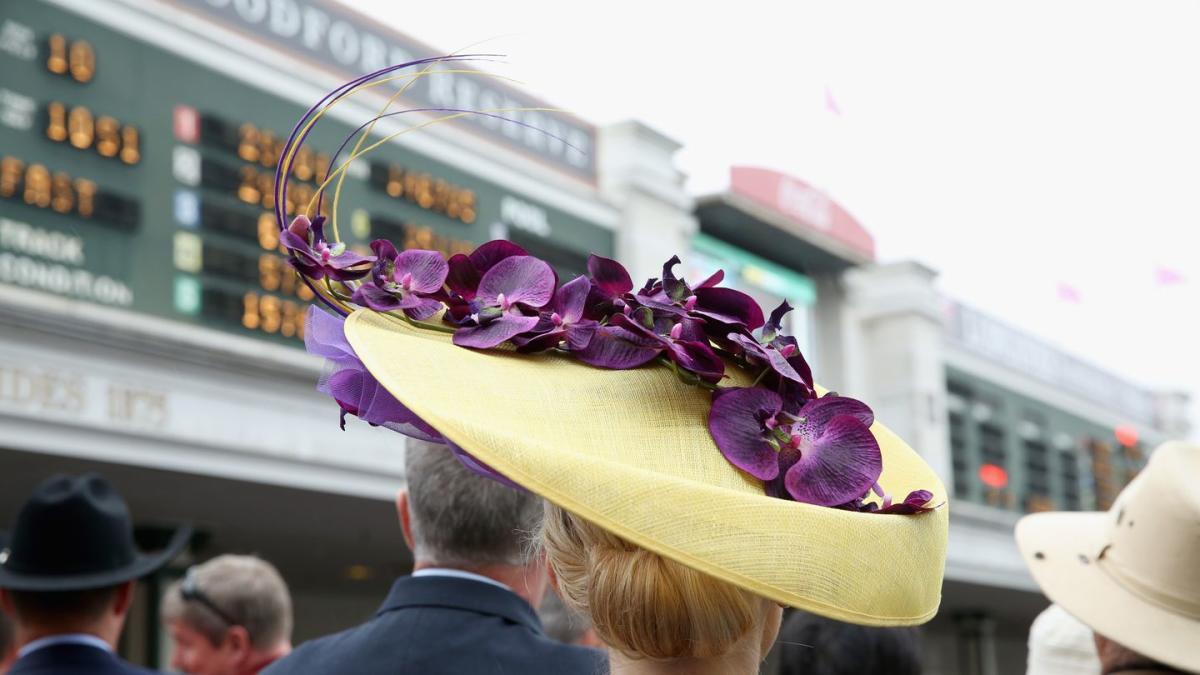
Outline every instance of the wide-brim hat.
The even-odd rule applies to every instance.
[[[1034,578],[1048,597],[1098,633],[1149,658],[1189,672],[1200,673],[1200,493],[1195,486],[1200,474],[1200,446],[1168,442],[1153,453],[1147,467],[1123,490],[1108,512],[1053,512],[1028,515],[1017,524],[1016,540]]]
[[[667,368],[599,369],[559,354],[523,355],[510,350],[475,351],[454,345],[448,335],[412,328],[370,311],[359,310],[345,321],[345,335],[368,371],[406,407],[460,448],[522,487],[632,543],[771,600],[843,621],[880,626],[921,624],[934,616],[939,604],[947,542],[948,509],[905,516],[872,514],[835,509],[765,496],[763,483],[734,467],[717,448],[706,424],[712,400],[707,390],[682,385]],[[883,472],[879,482],[898,495],[922,488],[933,492],[932,504],[945,503],[946,490],[932,469],[909,446],[878,421],[871,428],[882,450]],[[749,386],[749,377],[731,367],[729,385]]]
[[[162,567],[177,555],[191,537],[192,529],[186,526],[177,528],[165,548],[152,554],[138,551],[134,543],[132,522],[127,506],[112,484],[97,474],[90,473],[78,476],[56,475],[41,483],[21,508],[6,546],[0,550],[0,588],[22,591],[79,591],[112,586],[145,576]]]

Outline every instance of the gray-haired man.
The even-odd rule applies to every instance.
[[[190,675],[253,675],[291,651],[292,607],[287,585],[274,566],[254,556],[222,555],[203,564],[190,568],[184,578],[169,586],[163,597],[161,615],[174,643],[172,667]]]
[[[305,644],[266,671],[270,675],[324,673],[454,675],[469,673],[520,675],[535,673],[594,675],[607,672],[607,658],[599,651],[555,642],[545,636],[535,611],[550,584],[545,560],[531,551],[526,538],[538,525],[543,506],[539,497],[514,490],[466,470],[446,447],[409,440],[406,464],[408,488],[397,496],[397,510],[405,540],[414,553],[414,573],[397,581],[375,617],[358,627]]]

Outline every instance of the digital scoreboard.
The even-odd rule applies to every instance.
[[[272,210],[274,170],[284,139],[304,109],[298,104],[217,71],[196,58],[178,55],[47,2],[7,2],[0,10],[0,283],[279,341],[299,342],[311,291],[295,277],[282,255]],[[464,253],[501,232],[553,263],[564,277],[583,272],[588,251],[612,256],[613,240],[609,230],[502,187],[468,171],[389,143],[356,162],[343,185],[338,225],[344,239],[356,247],[381,236],[403,246]],[[330,167],[330,154],[353,128],[327,117],[314,129],[289,178],[288,215],[306,206]]]

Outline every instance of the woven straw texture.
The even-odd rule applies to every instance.
[[[631,542],[777,602],[848,622],[881,626],[920,624],[932,618],[938,608],[947,543],[948,508],[914,516],[860,514],[765,497],[761,483],[731,466],[718,451],[707,430],[710,393],[682,383],[665,367],[647,367],[625,371],[600,370],[554,354],[531,356],[501,351],[478,352],[454,346],[448,335],[415,329],[361,309],[346,320],[346,336],[370,372],[401,402],[469,453],[533,492]],[[883,449],[882,485],[901,499],[912,489],[930,489],[937,504],[946,501],[945,487],[917,454],[882,424],[872,427]],[[747,385],[748,379],[737,372],[724,385]]]

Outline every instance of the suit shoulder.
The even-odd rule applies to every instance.
[[[34,662],[29,660],[18,660],[8,672],[12,675],[73,675],[77,673],[83,675],[158,675],[156,672],[116,658],[109,658],[104,660],[78,661],[66,663],[52,660]]]
[[[286,656],[272,664],[262,671],[262,675],[282,675],[307,669],[297,669],[297,667],[306,664],[310,665],[317,661],[332,658],[336,659],[339,648],[348,638],[363,629],[365,624],[348,628],[340,632],[308,640],[295,648]]]

